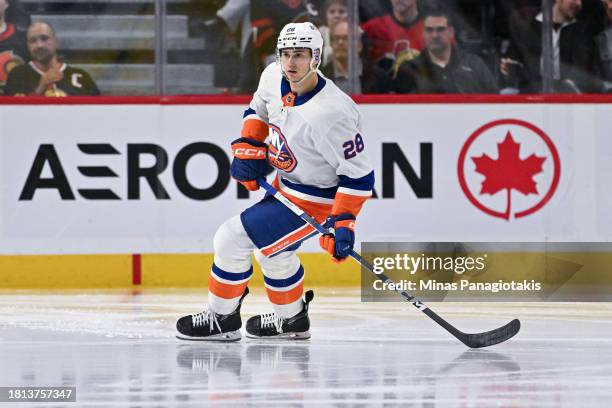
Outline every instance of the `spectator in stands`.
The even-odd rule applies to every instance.
[[[581,0],[555,0],[553,8],[553,69],[554,91],[564,93],[597,92],[601,84],[596,80],[593,69],[594,53],[594,36],[588,25],[575,19],[582,6]],[[542,12],[534,16],[525,16],[517,12],[511,17],[510,24],[511,43],[507,58],[501,58],[500,70],[502,74],[507,77],[514,71],[518,78],[518,85],[521,92],[532,93],[541,92],[542,74],[541,68],[542,62],[541,34],[542,28]]]
[[[492,44],[492,15],[494,12],[493,0],[484,1],[464,0],[442,1],[432,0],[428,0],[420,10],[424,15],[428,15],[430,10],[443,9],[452,19],[456,43],[461,45],[462,49],[477,55],[483,58],[494,52],[494,48]],[[507,2],[511,0],[501,0]]]
[[[8,0],[0,0],[0,95],[4,94],[4,88],[10,72],[13,68],[23,64],[27,56],[26,39],[26,35],[25,31],[19,29],[13,23],[6,21],[6,16],[9,5]]]
[[[321,68],[322,73],[329,78],[333,80],[336,85],[346,93],[351,93],[349,87],[349,70],[348,63],[349,41],[349,26],[347,21],[341,21],[331,26],[330,32],[330,39],[333,50],[331,61]],[[385,72],[375,65],[365,65],[360,57],[357,61],[356,71],[359,77],[353,93],[359,94],[364,93],[384,93],[388,92],[387,76]],[[364,50],[363,42],[361,36],[357,40],[357,49],[361,57]]]
[[[319,31],[320,31],[324,41],[323,57],[322,64],[325,65],[329,63],[331,59],[333,50],[332,48],[330,34],[330,28],[334,25],[342,21],[348,21],[348,13],[347,0],[326,0],[322,9],[321,14],[325,24],[319,27]]]
[[[379,17],[374,18],[361,25],[369,38],[371,47],[369,51],[368,60],[372,63],[377,63],[381,66],[388,69],[393,76],[397,68],[402,62],[410,60],[416,57],[424,47],[423,30],[423,21],[417,5],[417,0],[391,0],[391,12]]]
[[[479,57],[463,50],[455,44],[454,29],[449,16],[445,11],[431,11],[424,19],[424,32],[425,50],[416,58],[410,61],[403,62],[399,67],[394,88],[397,93],[425,93],[429,94],[448,93],[498,93],[496,81],[489,69]]]
[[[250,13],[252,32],[251,40],[245,50],[243,60],[244,66],[241,71],[240,86],[240,91],[244,93],[251,93],[256,89],[259,77],[264,68],[275,60],[276,40],[282,27],[288,23],[310,21],[318,27],[321,23],[319,16],[319,2],[315,0],[250,0]]]
[[[46,22],[38,21],[31,24],[27,32],[27,46],[32,60],[27,64],[16,67],[10,72],[5,91],[8,95],[66,96],[71,95],[99,95],[100,93],[95,83],[88,73],[80,69],[72,67],[59,60],[57,54],[57,40],[53,28]]]
[[[602,0],[606,8],[605,29],[597,35],[595,39],[597,47],[597,56],[598,66],[603,82],[603,91],[608,93],[612,92],[612,0]]]

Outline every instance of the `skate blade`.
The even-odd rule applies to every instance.
[[[305,340],[310,339],[311,335],[308,330],[307,332],[302,332],[282,333],[278,335],[274,336],[259,336],[253,335],[247,332],[246,337],[254,339],[275,339],[288,340]]]
[[[239,341],[241,338],[241,334],[239,330],[234,331],[208,336],[200,336],[196,337],[192,336],[188,336],[180,333],[176,334],[177,338],[182,340],[197,341],[207,341],[224,342],[228,342]]]

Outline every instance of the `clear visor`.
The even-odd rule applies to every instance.
[[[309,50],[311,55],[311,60],[310,64],[312,70],[317,70],[321,62],[321,57],[320,59],[321,51],[318,49],[313,49],[306,47],[284,47],[282,48],[276,48],[275,58],[277,63],[280,65],[281,53],[284,50],[290,49],[291,50]]]

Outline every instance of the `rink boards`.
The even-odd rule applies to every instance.
[[[205,285],[212,254],[212,237],[221,222],[257,201],[263,194],[242,192],[229,177],[230,142],[239,135],[244,104],[188,104],[164,105],[152,104],[49,105],[4,105],[1,110],[0,177],[3,186],[0,198],[0,284],[4,287],[56,287],[150,285],[155,286]],[[367,104],[361,104],[366,151],[376,170],[376,198],[367,204],[357,223],[357,240],[377,241],[462,242],[478,241],[557,242],[608,242],[612,236],[612,171],[610,127],[611,105],[605,103],[427,104]],[[338,267],[319,252],[314,241],[304,246],[303,259],[311,284],[358,285],[358,266],[348,262]],[[517,180],[511,179],[517,172],[523,175]]]
[[[212,254],[154,254],[132,255],[123,254],[107,255],[40,255],[0,256],[0,288],[87,288],[136,287],[207,287],[210,266],[213,259]],[[309,286],[332,286],[355,287],[360,283],[359,268],[352,260],[339,265],[331,263],[326,254],[304,253],[299,256],[306,272],[305,284]],[[254,273],[249,285],[263,286],[263,279],[258,266],[254,262]]]

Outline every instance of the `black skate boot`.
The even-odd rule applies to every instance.
[[[179,319],[176,324],[177,331],[179,332],[175,337],[185,340],[208,341],[237,341],[241,339],[240,329],[242,325],[240,314],[240,310],[242,302],[249,292],[248,286],[239,301],[239,305],[232,313],[225,315],[216,314],[209,309],[197,314],[185,316]]]
[[[268,338],[279,339],[302,340],[310,338],[309,330],[310,326],[308,315],[308,307],[314,296],[313,290],[305,291],[304,306],[301,312],[290,318],[284,319],[279,317],[274,313],[269,313],[252,317],[248,319],[246,326],[247,337],[252,338]]]

